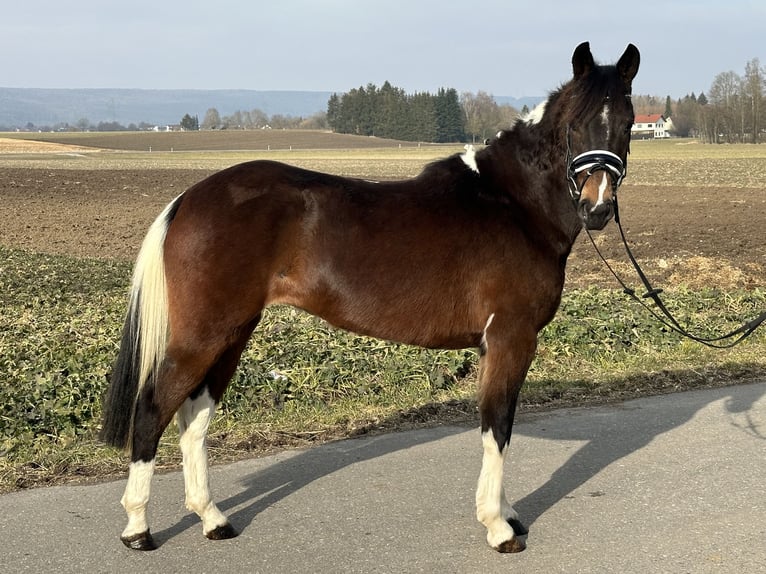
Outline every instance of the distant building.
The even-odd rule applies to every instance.
[[[635,139],[660,139],[670,137],[669,131],[672,129],[672,121],[660,114],[642,114],[635,116],[633,125],[631,129],[631,137]]]
[[[179,124],[175,124],[171,125],[166,125],[162,126],[156,125],[150,129],[150,131],[159,132],[172,132],[187,131]]]

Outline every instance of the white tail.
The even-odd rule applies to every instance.
[[[176,198],[163,210],[150,227],[143,241],[134,269],[128,313],[137,317],[134,346],[139,365],[138,394],[152,373],[156,372],[164,358],[168,337],[168,303],[163,254],[165,237],[172,217],[169,216],[175,208],[179,198]]]
[[[114,446],[131,449],[135,407],[142,388],[153,378],[165,356],[169,329],[168,302],[164,263],[164,243],[167,231],[179,204],[180,196],[165,208],[150,227],[144,240],[135,264],[128,309],[119,352],[110,380],[110,385],[103,404],[103,423],[100,435],[105,442]]]

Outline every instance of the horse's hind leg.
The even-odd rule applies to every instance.
[[[206,442],[206,435],[216,407],[237,365],[242,352],[258,319],[243,330],[239,338],[221,357],[208,373],[201,389],[186,400],[177,413],[177,421],[180,433],[180,446],[183,457],[183,468],[185,483],[186,508],[197,514],[202,520],[203,532],[207,538],[216,540],[232,538],[238,534],[212,500],[209,488],[208,465]]]
[[[147,385],[140,392],[135,409],[132,438],[131,459],[127,484],[121,502],[128,516],[128,523],[121,536],[122,542],[129,548],[140,550],[153,550],[157,547],[150,533],[147,517],[147,510],[150,494],[151,482],[154,472],[156,452],[160,438],[175,410],[159,408],[155,401],[155,390],[153,386]],[[160,380],[166,380],[166,373],[173,370],[165,361],[160,368]]]
[[[147,509],[158,444],[162,434],[176,412],[184,401],[201,383],[207,369],[202,356],[197,356],[187,353],[185,357],[168,353],[161,365],[155,383],[145,385],[139,394],[136,404],[133,427],[131,453],[131,459],[127,484],[121,503],[128,514],[128,523],[121,536],[123,543],[130,548],[141,550],[152,550],[157,547],[150,533],[147,517]]]
[[[202,393],[185,401],[176,416],[180,434],[180,446],[183,458],[183,470],[185,485],[186,508],[194,512],[201,518],[203,525],[203,533],[210,539],[233,538],[237,533],[230,525],[227,518],[218,508],[211,498],[209,489],[208,466],[206,447],[206,436],[210,422],[214,415],[216,404],[206,387]]]
[[[477,518],[487,529],[487,542],[495,549],[501,552],[521,552],[526,546],[515,536],[526,534],[526,530],[521,523],[516,512],[506,499],[503,484],[503,466],[510,440],[518,395],[536,348],[536,333],[519,330],[514,332],[504,331],[500,318],[488,323],[483,343],[483,355],[480,360],[480,398],[479,405],[484,455],[476,495]]]
[[[134,460],[129,465],[129,475],[126,488],[120,501],[128,516],[128,523],[121,536],[121,540],[127,547],[138,550],[153,550],[157,547],[150,533],[146,513],[149,500],[151,482],[154,471],[154,458],[148,461]]]
[[[181,343],[170,342],[154,384],[148,384],[141,390],[136,405],[128,482],[121,502],[128,515],[128,523],[121,536],[122,543],[133,549],[152,550],[157,547],[150,533],[147,518],[147,509],[157,449],[162,433],[185,401],[194,395],[194,399],[183,409],[181,427],[183,435],[181,443],[186,457],[191,459],[190,467],[194,469],[187,478],[187,491],[194,494],[188,503],[202,517],[206,535],[218,538],[235,535],[218,509],[198,501],[210,500],[207,491],[207,463],[204,440],[208,425],[214,410],[214,404],[220,399],[250,334],[258,319],[240,329],[233,342],[219,344],[187,332]]]

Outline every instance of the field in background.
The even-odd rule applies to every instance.
[[[0,491],[87,475],[103,476],[124,470],[124,459],[94,442],[101,398],[118,344],[132,260],[149,223],[171,198],[214,171],[245,160],[266,158],[370,180],[415,176],[426,162],[462,150],[462,145],[430,146],[313,132],[201,132],[174,134],[0,134],[0,374]],[[213,460],[225,460],[253,452],[408,425],[450,421],[475,422],[474,390],[476,357],[473,352],[433,352],[340,333],[317,320],[285,307],[269,311],[248,349],[211,434]],[[620,193],[622,218],[630,240],[651,277],[667,290],[669,305],[698,329],[732,328],[766,307],[766,146],[714,146],[671,140],[662,142],[633,142],[628,178]],[[711,351],[670,334],[621,295],[583,235],[572,252],[564,301],[558,317],[545,331],[524,392],[522,409],[606,400],[766,376],[766,335],[760,333],[733,352]],[[629,273],[614,227],[595,236],[613,267]],[[178,463],[172,430],[163,440],[161,461],[168,466]],[[307,150],[278,136],[312,147]]]
[[[100,149],[131,151],[208,151],[252,150],[287,150],[358,149],[430,146],[435,144],[421,144],[373,137],[344,134],[315,130],[206,130],[191,132],[106,132],[0,133],[0,137],[5,137],[19,141],[34,141]]]

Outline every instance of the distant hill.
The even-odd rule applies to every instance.
[[[201,122],[208,108],[216,108],[222,117],[240,111],[259,109],[270,116],[277,114],[296,117],[307,117],[326,110],[331,92],[297,91],[215,90],[151,90],[129,89],[63,89],[7,88],[0,87],[0,129],[22,128],[30,124],[39,127],[66,123],[75,126],[79,120],[86,119],[93,125],[103,122],[117,122],[126,126],[143,122],[155,125],[177,124],[185,114],[197,115]],[[519,110],[525,105],[531,108],[544,98],[515,98],[496,95],[497,104],[508,104]]]
[[[177,124],[185,114],[197,115],[201,122],[208,108],[216,108],[222,116],[229,115],[238,110],[245,111],[260,109],[269,116],[277,114],[306,117],[325,110],[331,92],[289,91],[221,90],[150,90],[128,89],[62,89],[0,88],[0,128],[23,127],[30,123],[39,126],[66,123],[73,125],[85,117],[92,124],[103,122],[116,122],[126,125],[144,122],[158,125]]]

